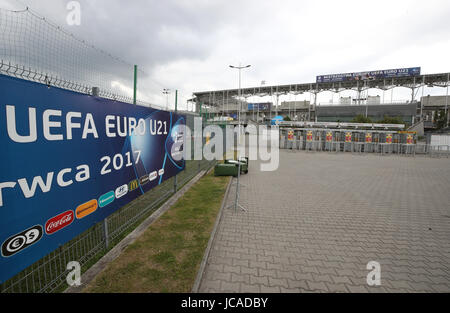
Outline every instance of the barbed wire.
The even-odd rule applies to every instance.
[[[24,79],[35,81],[49,85],[72,90],[83,93],[90,94],[93,86],[100,89],[99,95],[106,98],[132,103],[133,99],[129,91],[133,90],[134,78],[134,65],[127,62],[75,36],[71,33],[27,7],[23,10],[8,10],[0,8],[0,73]],[[138,99],[139,105],[154,106],[148,102]],[[144,75],[148,81],[148,76],[143,70],[138,68],[138,72]]]

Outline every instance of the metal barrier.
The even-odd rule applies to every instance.
[[[366,130],[324,129],[307,128],[297,129],[293,128],[285,129],[280,129],[280,149],[286,149],[313,152],[323,151],[336,153],[343,152],[362,154],[372,153],[382,155],[402,155],[406,156],[427,155],[431,157],[450,157],[450,145],[434,145],[421,143],[417,143],[416,135],[414,132],[385,130]]]

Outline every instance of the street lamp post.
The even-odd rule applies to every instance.
[[[230,68],[234,69],[238,69],[239,73],[239,79],[238,100],[238,144],[242,143],[240,139],[241,135],[241,103],[239,102],[241,97],[241,70],[247,68],[248,68],[252,65],[241,66],[241,65],[237,66],[229,65]],[[236,193],[234,207],[234,208],[236,212],[238,207],[242,209],[244,211],[246,211],[244,207],[243,206],[239,204],[239,188],[240,188],[239,184],[241,169],[241,163],[240,159],[239,148],[237,152],[238,158],[238,172],[236,184]],[[245,145],[245,140],[244,143]]]
[[[446,94],[446,98],[445,111],[447,119],[446,122],[446,127],[449,127],[450,116],[448,108],[448,104],[449,90],[449,86],[450,74],[447,74]]]
[[[168,110],[168,97],[170,93],[170,89],[164,88],[163,90],[163,94],[167,95],[166,96],[166,110]]]

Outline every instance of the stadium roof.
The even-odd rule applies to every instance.
[[[439,74],[432,74],[392,78],[358,81],[355,80],[330,83],[332,82],[295,84],[268,86],[264,86],[245,88],[240,89],[243,97],[256,96],[264,96],[280,94],[301,94],[306,92],[317,93],[324,91],[333,91],[338,92],[346,90],[364,91],[371,88],[386,90],[397,87],[418,88],[424,85],[432,87],[446,87],[449,82],[450,73],[443,73]],[[238,96],[239,89],[230,89],[228,90],[221,90],[198,92],[194,92],[194,96],[197,102],[202,102],[211,105],[221,105],[223,98],[227,99]]]

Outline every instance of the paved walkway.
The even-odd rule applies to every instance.
[[[248,212],[235,212],[231,209],[225,210],[216,237],[200,288],[200,292],[450,292],[450,159],[414,158],[409,157],[296,152],[280,150],[280,168],[275,172],[260,172],[257,162],[251,162],[249,175],[242,176],[242,182],[248,186],[241,190],[241,199]],[[369,287],[366,281],[369,271],[365,268],[370,260],[381,263],[381,287]],[[231,192],[227,201],[231,205],[235,195]]]

